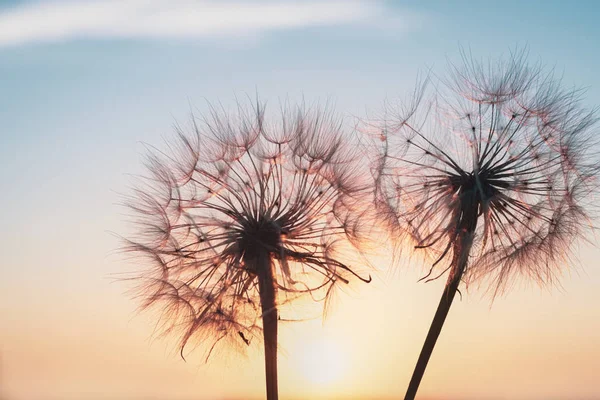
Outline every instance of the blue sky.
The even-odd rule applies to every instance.
[[[365,109],[377,109],[385,97],[402,96],[414,82],[418,72],[432,67],[434,71],[443,71],[447,57],[457,59],[460,46],[471,48],[476,57],[492,57],[520,46],[529,46],[532,61],[540,60],[564,74],[565,83],[587,87],[589,104],[600,104],[600,83],[598,79],[600,30],[594,17],[600,11],[594,2],[516,2],[394,2],[390,1],[254,2],[159,1],[155,0],[125,1],[96,0],[92,1],[53,1],[11,2],[0,9],[0,153],[5,166],[0,173],[4,181],[34,191],[41,189],[32,183],[57,174],[81,173],[68,182],[90,181],[82,173],[111,175],[111,182],[120,174],[136,167],[132,154],[139,150],[138,141],[154,142],[161,135],[170,133],[172,123],[186,119],[191,106],[203,108],[205,100],[231,102],[234,96],[258,92],[263,98],[276,102],[278,98],[305,96],[308,100],[332,98],[342,112],[363,116]],[[177,17],[202,15],[208,4],[210,11],[209,28],[196,28],[193,19],[182,27]],[[153,21],[166,12],[171,17],[153,32]],[[3,211],[19,205],[6,198],[1,201]]]
[[[106,285],[106,276],[122,267],[112,254],[119,242],[109,233],[126,231],[117,193],[127,192],[128,174],[141,172],[142,141],[160,145],[163,137],[169,137],[176,122],[186,123],[191,108],[203,111],[207,100],[232,104],[234,97],[257,94],[275,106],[280,98],[333,101],[338,111],[351,117],[378,111],[386,98],[404,97],[420,73],[430,68],[443,74],[447,58],[458,60],[461,45],[481,59],[496,56],[527,45],[531,59],[556,68],[566,84],[587,88],[585,105],[600,105],[600,4],[594,1],[438,1],[318,0],[294,1],[90,0],[0,1],[0,180],[3,194],[0,198],[0,251],[3,255],[0,304],[10,304],[22,311],[18,320],[9,310],[0,310],[0,320],[12,321],[15,333],[34,328],[39,311],[48,319],[83,317],[108,324],[119,319],[125,325],[134,308],[117,287]],[[600,276],[594,272],[591,280],[577,287],[592,294],[592,286],[600,283]],[[123,311],[107,311],[97,307],[98,299]]]

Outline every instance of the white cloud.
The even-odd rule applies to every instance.
[[[260,34],[276,30],[316,26],[329,26],[358,23],[384,18],[386,11],[381,2],[374,0],[307,0],[303,1],[185,0],[84,0],[62,1],[28,3],[19,7],[0,10],[0,46],[88,38],[115,38],[167,37],[186,38]]]

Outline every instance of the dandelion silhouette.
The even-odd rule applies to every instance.
[[[378,202],[381,212],[395,230],[411,240],[416,250],[423,250],[433,257],[430,272],[422,279],[433,280],[448,272],[447,283],[418,361],[405,398],[413,399],[460,282],[487,281],[494,297],[505,290],[519,275],[540,283],[554,282],[561,266],[567,259],[576,239],[583,237],[590,226],[590,195],[594,194],[596,167],[589,163],[594,140],[591,129],[596,121],[595,112],[580,108],[580,91],[562,91],[559,82],[539,66],[527,66],[525,51],[514,53],[509,60],[486,64],[474,61],[463,53],[463,66],[451,66],[450,79],[444,80],[430,103],[426,100],[427,84],[419,85],[412,98],[393,121],[386,123],[381,136],[382,149],[378,167]]]
[[[261,331],[264,339],[267,399],[277,399],[277,353],[278,307],[304,293],[328,298],[334,287],[355,277],[367,282],[371,279],[361,278],[338,257],[344,242],[355,239],[357,220],[353,218],[355,205],[365,189],[341,130],[341,123],[331,113],[314,109],[284,107],[280,121],[270,123],[265,119],[264,106],[259,103],[247,108],[240,105],[236,115],[211,107],[211,116],[200,123],[193,119],[193,134],[189,135],[178,129],[178,139],[168,152],[152,151],[146,163],[152,175],[136,187],[128,204],[138,217],[138,236],[128,241],[126,250],[146,256],[151,268],[137,277],[144,307],[161,306],[163,329],[181,334],[180,355],[190,341],[209,345],[207,359],[216,344],[225,339],[248,346]]]

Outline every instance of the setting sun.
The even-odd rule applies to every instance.
[[[0,273],[0,400],[600,400],[600,73],[600,2],[323,0],[0,0]]]
[[[348,367],[348,358],[338,343],[328,338],[316,338],[300,345],[297,350],[299,355],[299,363],[298,368],[300,372],[311,384],[324,385],[330,385],[343,379]]]

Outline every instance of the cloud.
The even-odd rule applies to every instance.
[[[308,27],[358,24],[382,18],[387,14],[382,2],[374,0],[307,0],[303,1],[185,0],[60,0],[28,3],[0,11],[0,46],[91,38],[194,38],[260,34],[280,30]]]

